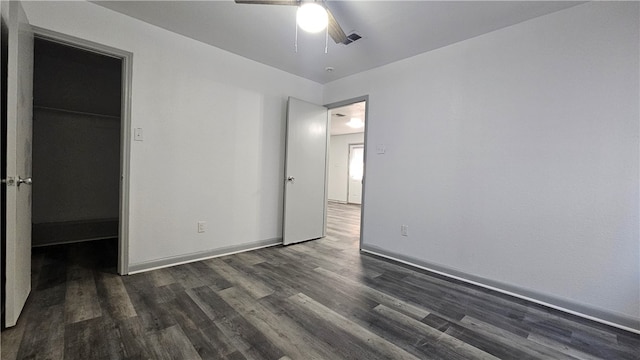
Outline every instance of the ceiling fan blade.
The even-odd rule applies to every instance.
[[[253,4],[274,5],[282,5],[297,6],[301,3],[300,2],[299,0],[235,0],[235,3],[240,4]]]
[[[347,42],[347,37],[346,35],[329,9],[325,6],[328,16],[328,32],[330,37],[334,40],[336,44],[343,43]]]
[[[327,12],[328,18],[328,33],[335,42],[336,44],[341,43],[346,44],[348,40],[346,35],[331,12],[326,5],[325,0],[319,0]],[[240,4],[251,4],[274,5],[279,5],[300,6],[303,0],[235,0],[235,3]]]

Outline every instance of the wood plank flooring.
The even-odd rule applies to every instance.
[[[327,238],[285,247],[274,247],[122,277],[115,274],[116,241],[110,240],[33,249],[33,290],[17,326],[2,332],[2,359],[368,359],[640,359],[640,336],[439,276],[358,253],[359,206],[330,204]]]

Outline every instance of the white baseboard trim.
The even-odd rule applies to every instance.
[[[239,253],[282,244],[282,238],[275,238],[271,239],[231,246],[194,253],[165,258],[133,264],[129,264],[129,270],[128,275],[184,264],[208,259],[218,257]]]
[[[457,270],[426,262],[382,249],[371,245],[365,245],[361,247],[361,252],[377,256],[404,264],[477,286],[538,304],[587,319],[634,333],[640,334],[640,319],[635,318],[563,299],[549,295],[469,274]]]

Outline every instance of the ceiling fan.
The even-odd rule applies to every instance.
[[[284,5],[298,7],[297,21],[299,26],[304,30],[311,32],[318,32],[327,29],[327,33],[337,44],[341,43],[346,45],[354,41],[348,38],[328,8],[324,0],[314,1],[292,0],[235,0],[235,3],[240,4]],[[309,13],[311,23],[308,29],[301,19],[308,15]],[[316,23],[319,18],[320,24]]]

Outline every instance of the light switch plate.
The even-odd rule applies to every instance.
[[[141,128],[135,128],[134,131],[134,140],[137,141],[142,141],[144,140],[143,133],[143,129]]]
[[[206,232],[207,228],[207,224],[206,221],[198,221],[197,224],[197,231],[198,233],[202,233]]]

